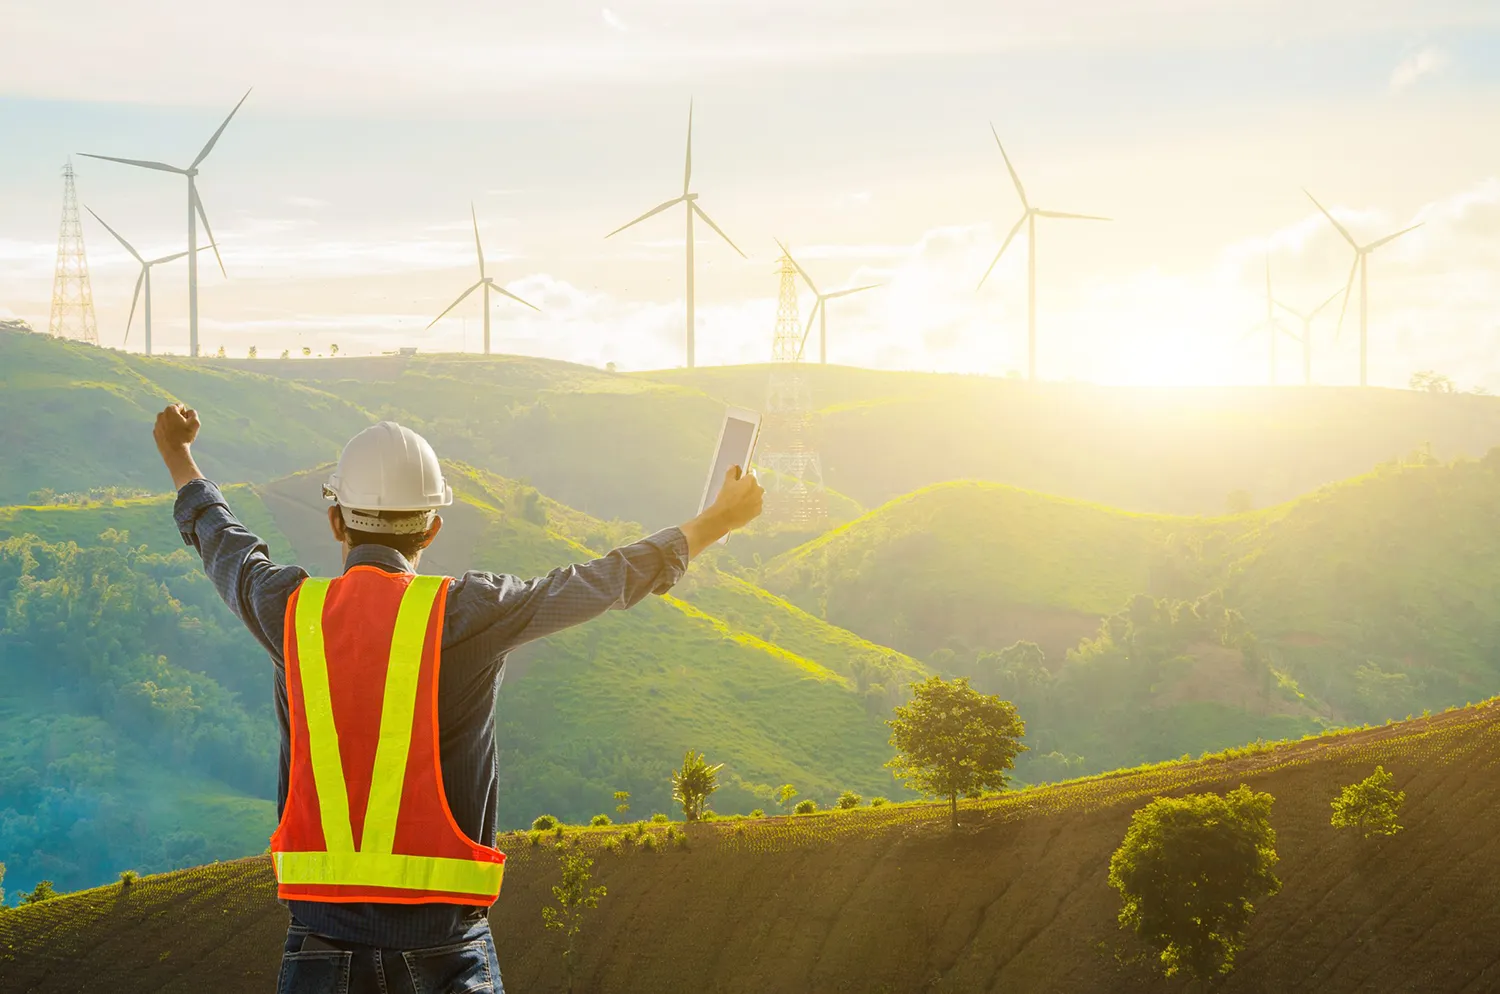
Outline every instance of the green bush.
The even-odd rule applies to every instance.
[[[123,888],[128,888],[134,884],[139,878],[139,874],[134,870],[124,870],[119,877],[119,882]]]
[[[882,796],[876,796],[871,798],[870,805],[873,808],[882,806],[888,803],[888,799]]]
[[[848,810],[858,807],[862,801],[862,796],[851,790],[845,790],[840,795],[837,801],[838,807],[843,810]]]
[[[612,819],[606,814],[602,813],[594,816],[590,821],[590,826],[597,827],[608,826],[612,824]]]
[[[650,821],[654,823],[668,823],[669,819],[666,814],[658,812],[652,815]]]
[[[547,831],[556,828],[559,824],[558,819],[550,814],[541,814],[532,822],[532,829],[538,831]]]
[[[763,809],[757,808],[750,811],[750,818],[760,818],[764,817],[764,813]]]
[[[793,812],[798,815],[814,813],[817,809],[817,805],[815,801],[809,798],[806,798],[796,804]]]
[[[1367,839],[1374,835],[1391,836],[1403,830],[1396,821],[1406,796],[1404,791],[1397,792],[1390,789],[1395,777],[1378,765],[1372,775],[1361,782],[1344,787],[1339,796],[1331,802],[1333,813],[1330,824],[1336,828],[1352,828],[1360,832],[1363,838]]]
[[[641,849],[649,852],[657,850],[658,844],[656,836],[648,833],[639,837],[638,843]]]
[[[529,839],[531,847],[536,847],[540,845],[545,833],[539,830],[535,830],[529,833]]]
[[[553,829],[553,834],[556,839],[561,840],[564,838],[565,832],[564,826],[559,823]]]
[[[602,843],[601,848],[606,851],[617,854],[623,851],[624,845],[624,837],[617,835],[612,835]]]

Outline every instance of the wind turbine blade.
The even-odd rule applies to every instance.
[[[981,288],[1020,229],[1027,219],[1028,215],[1023,213],[1011,230],[977,286],[976,291]]]
[[[227,273],[225,269],[204,208],[200,198],[194,190],[194,202],[199,217],[203,225],[209,241],[209,245],[213,250],[223,276],[227,278]]]
[[[479,274],[482,281],[485,276],[485,268],[484,259],[477,221],[477,215],[473,204],[471,201],[471,216],[473,223],[479,269]]]
[[[723,231],[716,224],[697,203],[696,201],[690,201],[690,208],[704,221],[739,254],[744,258],[748,258]]]
[[[996,141],[1023,206],[1029,210],[1030,206],[1020,179],[1005,151],[992,122],[990,123],[991,129]]]
[[[130,244],[117,232],[97,215],[93,210],[85,205],[90,214],[124,247],[139,262],[145,263],[144,261]]]
[[[1310,199],[1353,248],[1359,249],[1359,245],[1350,234],[1316,198],[1308,191],[1304,187],[1304,192],[1308,195]]]
[[[824,305],[824,298],[819,297],[813,308],[810,311],[803,337],[799,344],[798,353],[799,359],[803,353],[807,341],[809,337],[811,328],[816,320],[819,311]]]
[[[491,282],[491,286],[496,292],[517,302],[535,311],[540,312],[539,308],[513,293],[496,283]]]
[[[451,304],[430,323],[424,330],[428,330],[455,308],[475,290],[484,284],[483,279],[472,285],[467,289]]]
[[[687,195],[689,191],[692,166],[692,134],[693,102],[690,97],[690,105],[688,123],[684,178],[683,195]]]
[[[1295,341],[1300,343],[1302,340],[1301,336],[1287,328],[1279,322],[1274,321],[1271,323],[1274,331],[1278,331]]]
[[[642,215],[604,236],[608,238],[630,227],[683,201],[685,197],[679,197],[660,204]]]
[[[1344,299],[1336,329],[1336,339],[1341,336],[1342,325],[1348,306],[1361,256],[1357,251],[1354,260],[1344,294]]]
[[[1064,219],[1094,220],[1099,221],[1112,221],[1112,219],[1107,217],[1087,215],[1053,211],[1038,210],[1034,213],[1041,217]]]
[[[136,166],[144,168],[181,174],[186,174],[187,170],[160,162],[151,160],[137,160],[86,153],[78,153],[82,156]]]
[[[251,90],[247,90],[245,94],[215,132],[192,163],[190,168],[195,168],[209,155],[227,126],[250,94]]]
[[[1340,292],[1336,291],[1316,307],[1305,319],[1309,321],[1313,319],[1327,306],[1335,299],[1339,296]]]
[[[1388,243],[1401,236],[1422,226],[1426,222],[1419,222],[1419,223],[1387,236],[1376,241],[1367,246],[1365,250],[1367,252],[1371,251]]]
[[[779,239],[775,239],[776,243],[781,249],[784,254],[792,263],[797,271],[815,295],[821,297],[819,291],[807,272],[802,268],[792,255],[786,245],[782,243]]]
[[[1312,315],[1305,314],[1279,301],[1275,301],[1275,306],[1279,307],[1301,320],[1306,321],[1311,319]],[[1337,293],[1333,294],[1336,298]],[[1316,311],[1312,312],[1315,316]]]
[[[168,263],[186,257],[189,253],[185,251],[151,260],[145,264],[152,266]],[[202,246],[197,250],[201,252],[206,250],[211,246]]]
[[[143,262],[141,271],[136,284],[129,316],[127,320],[127,327],[124,339],[124,344],[128,344],[129,334],[133,321],[133,317],[141,291],[146,276],[147,268]]]
[[[867,290],[881,287],[884,284],[870,284],[836,291],[825,295],[824,299],[833,299],[846,296]]]
[[[1249,329],[1239,339],[1241,342],[1246,341],[1255,336],[1266,329],[1267,322],[1262,321]]]

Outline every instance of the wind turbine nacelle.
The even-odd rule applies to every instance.
[[[682,199],[688,201],[693,201],[697,200],[699,195],[695,193],[686,193]]]

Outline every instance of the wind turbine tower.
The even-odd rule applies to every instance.
[[[692,369],[695,365],[695,276],[694,255],[695,251],[694,218],[695,214],[726,242],[744,259],[744,254],[698,204],[698,193],[691,192],[692,156],[692,104],[690,100],[683,190],[681,195],[658,205],[635,219],[609,233],[608,238],[678,204],[685,204],[686,232],[686,367]]]
[[[1302,324],[1302,333],[1300,337],[1303,353],[1304,385],[1312,385],[1312,353],[1311,334],[1312,325],[1320,312],[1340,296],[1336,291],[1308,313],[1301,312],[1280,301],[1276,301],[1276,305],[1300,320]]]
[[[74,169],[69,161],[62,170],[65,182],[64,197],[48,332],[53,336],[79,340],[95,345],[99,344],[90,280],[76,192]]]
[[[1023,207],[1023,213],[1008,234],[976,289],[982,287],[1023,224],[1027,227],[1028,283],[1028,379],[1034,381],[1036,376],[1036,218],[1047,218],[1107,221],[1112,219],[1103,217],[1068,213],[1041,209],[1030,204],[1020,179],[991,124],[991,130]]]
[[[1278,334],[1284,334],[1295,339],[1295,336],[1276,319],[1274,309],[1274,299],[1272,294],[1269,255],[1265,264],[1266,309],[1266,317],[1253,327],[1243,336],[1242,340],[1248,339],[1264,330],[1269,338],[1269,384],[1275,386],[1277,377],[1277,351],[1276,347]]]
[[[199,167],[212,151],[226,128],[250,94],[249,89],[187,167],[177,167],[159,161],[130,159],[84,153],[85,156],[184,176],[187,180],[188,247],[187,251],[188,269],[190,356],[199,356],[197,254],[199,250],[196,225],[200,218],[221,270],[221,275],[227,276],[196,185]]]
[[[1376,249],[1421,226],[1423,221],[1361,246],[1353,237],[1311,193],[1303,189],[1312,201],[1352,248],[1355,254],[1345,292],[1336,334],[1340,333],[1357,272],[1360,283],[1360,386],[1367,386],[1368,326],[1368,257]]]
[[[779,268],[780,288],[773,340],[773,359],[763,429],[763,446],[766,453],[760,464],[768,471],[766,480],[768,520],[805,527],[825,520],[827,508],[820,461],[813,439],[810,393],[802,371],[801,357],[806,335],[799,317],[797,297],[798,269],[789,254],[783,254]]]
[[[423,330],[429,330],[439,321],[454,309],[476,289],[483,288],[483,354],[487,356],[491,354],[491,328],[490,295],[491,291],[509,298],[535,311],[540,309],[506,289],[486,274],[486,267],[477,222],[477,214],[471,202],[471,218],[473,223],[479,274],[479,279],[467,289]]]
[[[854,294],[862,291],[879,287],[882,284],[870,284],[824,293],[819,290],[805,270],[795,260],[786,246],[778,239],[777,244],[782,250],[784,260],[788,260],[815,295],[816,301],[808,319],[798,351],[799,357],[803,354],[807,337],[810,333],[814,320],[818,320],[820,333],[819,348],[819,363],[825,366],[827,362],[826,319],[826,301]]]

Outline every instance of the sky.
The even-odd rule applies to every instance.
[[[1111,221],[1037,220],[1038,374],[1045,379],[1134,384],[1264,384],[1271,375],[1265,287],[1268,261],[1274,299],[1306,313],[1347,285],[1353,252],[1303,192],[1310,190],[1361,243],[1422,223],[1368,258],[1370,382],[1403,387],[1416,370],[1438,370],[1464,389],[1500,389],[1500,3],[1471,0],[1045,0],[627,2],[502,5],[451,0],[222,3],[0,0],[0,313],[46,328],[62,203],[61,167],[72,155],[80,198],[149,258],[186,249],[186,184],[182,177],[79,157],[86,152],[188,164],[248,88],[252,92],[201,169],[199,187],[227,272],[200,255],[200,328],[204,351],[295,353],[479,350],[482,306],[476,292],[429,330],[426,325],[478,277],[471,205],[492,278],[541,309],[537,314],[497,297],[491,307],[494,350],[638,370],[684,363],[684,226],[680,205],[606,240],[605,234],[681,191],[689,100],[693,103],[693,187],[700,205],[747,256],[742,258],[701,222],[695,234],[698,363],[706,365],[769,360],[777,305],[779,237],[823,290],[882,284],[828,305],[829,361],[856,366],[1008,374],[1026,369],[1027,255],[1023,228],[981,289],[975,288],[1022,209],[990,129],[1001,137],[1034,207],[1110,217]],[[124,340],[138,266],[87,212],[84,229],[101,345],[140,349],[141,313]],[[1318,384],[1358,382],[1359,286],[1339,329],[1340,295],[1312,323],[1310,371]],[[156,350],[187,351],[186,266],[179,261],[153,271]],[[1277,382],[1303,381],[1302,321],[1278,307]],[[799,285],[804,319],[815,298]]]

